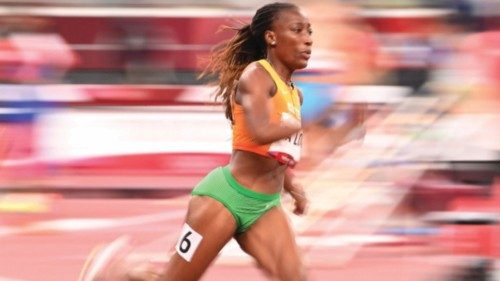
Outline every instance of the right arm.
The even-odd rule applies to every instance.
[[[272,108],[271,95],[276,91],[276,87],[273,81],[264,69],[255,64],[252,64],[244,70],[240,78],[236,92],[236,100],[244,109],[246,122],[251,133],[257,143],[262,144],[271,143],[290,136],[297,132],[301,129],[300,121],[292,118],[286,122],[274,123],[270,123]]]

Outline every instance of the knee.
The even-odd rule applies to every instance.
[[[286,270],[279,272],[275,272],[278,274],[274,275],[277,277],[276,280],[283,281],[305,281],[309,280],[308,275],[307,269],[301,264],[299,265],[293,266],[289,266]]]

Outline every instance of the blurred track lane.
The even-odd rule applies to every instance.
[[[0,213],[0,220],[3,225],[23,230],[0,236],[0,278],[31,281],[75,280],[87,255],[94,246],[110,241],[123,234],[128,234],[133,238],[135,249],[132,258],[146,258],[161,264],[167,261],[180,229],[188,200],[187,196],[162,200],[118,199],[61,199],[53,202],[47,212],[35,214],[18,214]],[[299,234],[299,242],[302,248],[319,243],[323,247],[314,247],[314,252],[308,253],[315,258],[308,261],[311,273],[318,280],[331,280],[331,278],[342,278],[336,280],[365,280],[358,276],[376,276],[376,280],[429,280],[424,277],[439,275],[442,269],[439,265],[426,263],[425,256],[416,256],[414,250],[400,247],[396,256],[385,253],[395,250],[390,241],[401,239],[395,236],[375,235],[364,237],[318,237],[311,233],[306,236]],[[254,265],[253,261],[240,251],[234,241],[225,248],[213,268],[209,269],[204,281],[219,281],[234,280],[234,273],[241,277],[240,281],[267,280]],[[339,248],[351,246],[362,242],[365,246],[374,245],[373,249],[366,246],[359,256],[346,265],[340,267],[328,262]],[[412,263],[426,268],[427,272],[413,272]],[[26,216],[24,224],[13,217]],[[390,279],[391,275],[398,276],[407,276],[403,279]],[[97,222],[100,224],[80,224],[76,222]],[[336,218],[324,218],[331,221]]]
[[[174,242],[183,220],[187,201],[185,197],[168,200],[107,199],[63,199],[54,201],[46,212],[34,214],[10,213],[0,213],[0,221],[4,227],[10,227],[11,232],[0,236],[1,249],[0,254],[0,277],[24,280],[76,280],[80,269],[87,255],[95,245],[107,242],[124,233],[131,235],[136,243],[144,245],[156,241],[160,241],[170,234],[170,240],[156,247],[157,252],[168,249],[168,245]]]

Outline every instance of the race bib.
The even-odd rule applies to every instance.
[[[277,141],[272,143],[269,149],[269,155],[276,159],[276,160],[282,164],[285,164],[291,167],[294,167],[296,163],[300,160],[303,135],[302,131],[297,132],[299,133],[294,134],[290,137]]]
[[[176,250],[179,255],[187,261],[190,262],[203,237],[189,226],[186,222],[182,229],[180,237],[176,245]]]

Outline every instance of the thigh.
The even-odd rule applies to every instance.
[[[210,197],[202,196],[193,196],[189,205],[186,222],[192,229],[202,236],[201,241],[193,254],[191,261],[188,261],[184,258],[176,251],[168,263],[167,268],[161,280],[184,281],[198,280],[226,243],[231,239],[235,232],[236,228],[236,221],[232,215],[221,203]],[[181,244],[182,248],[188,244]]]
[[[242,249],[250,255],[253,256],[261,267],[276,280],[287,281],[301,281],[306,280],[306,276],[299,249],[296,243],[295,237],[287,216],[280,205],[271,209],[265,214],[248,230],[236,238]]]

